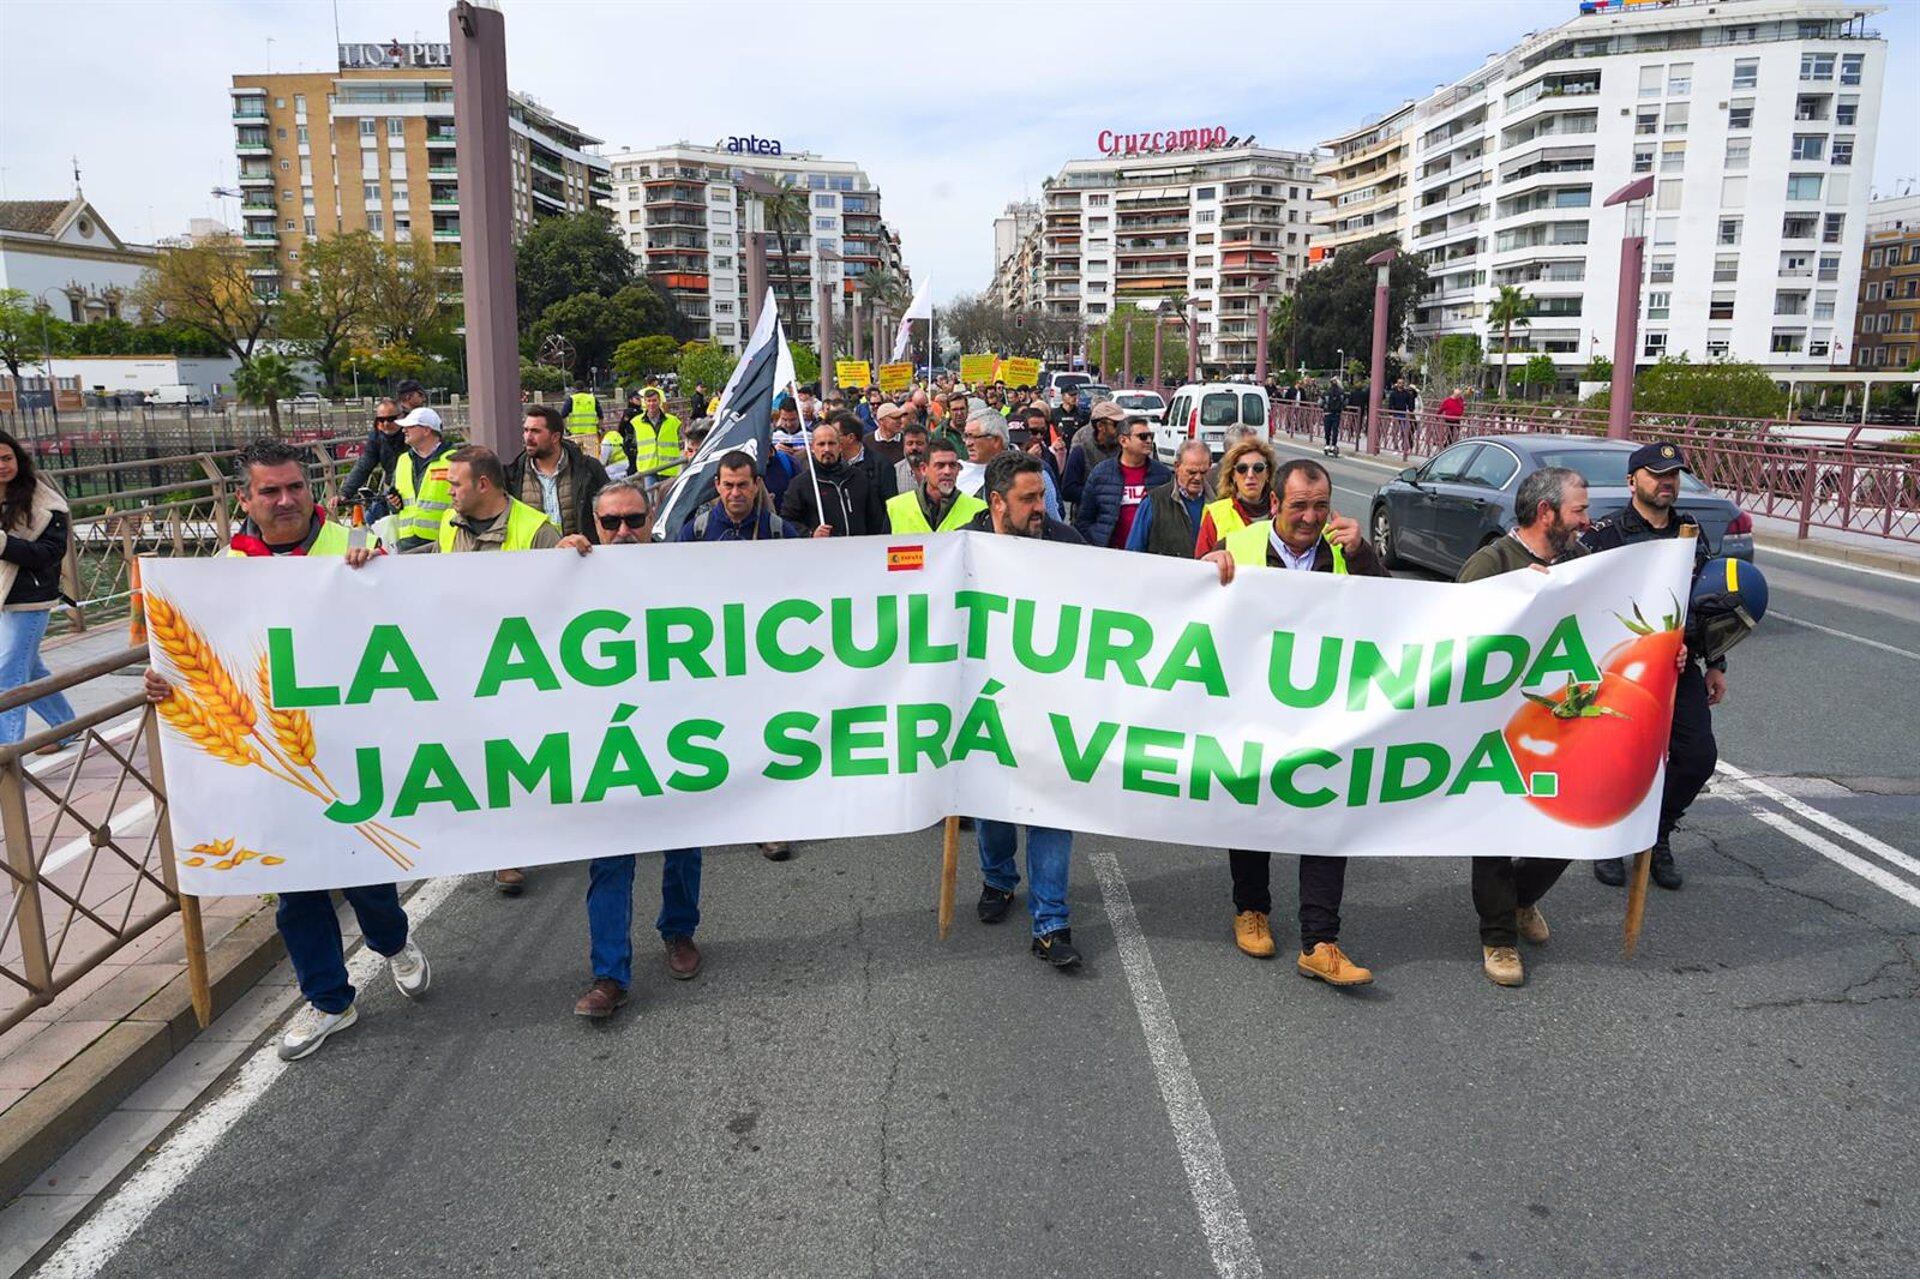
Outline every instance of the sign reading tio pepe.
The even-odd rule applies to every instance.
[[[401,67],[451,67],[451,45],[447,43],[404,43],[392,41],[385,43],[344,43],[337,45],[339,69],[379,69]]]

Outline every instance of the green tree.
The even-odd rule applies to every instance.
[[[41,316],[31,304],[29,294],[22,289],[0,289],[0,359],[17,386],[20,382],[23,363],[37,363],[42,351]]]
[[[632,283],[635,276],[633,255],[608,214],[598,210],[538,220],[516,247],[516,277],[520,322],[523,330],[530,328],[552,306],[573,296],[591,294],[610,298]]]
[[[234,370],[233,381],[236,397],[243,403],[266,407],[273,433],[278,433],[280,428],[279,403],[305,388],[303,382],[285,357],[276,352],[266,350]]]
[[[1695,365],[1685,355],[1666,358],[1636,373],[1634,407],[1636,413],[1715,416],[1761,421],[1777,420],[1786,416],[1787,394],[1776,384],[1771,373],[1758,365],[1736,361],[1717,361]],[[1604,409],[1610,402],[1610,390],[1603,390],[1588,398],[1587,405]]]
[[[1589,382],[1608,382],[1613,376],[1613,363],[1610,358],[1596,355],[1592,357],[1582,374],[1581,380]]]
[[[1187,380],[1187,348],[1184,331],[1171,317],[1158,312],[1142,311],[1132,302],[1115,305],[1111,318],[1092,337],[1093,358],[1107,383],[1117,386],[1128,365],[1127,356],[1131,355],[1131,370],[1137,376],[1151,377],[1153,369],[1154,321],[1159,318],[1166,331],[1162,338],[1162,379],[1172,385]]]
[[[1543,397],[1546,390],[1557,384],[1558,370],[1551,356],[1543,353],[1531,357],[1519,372],[1518,381],[1524,392],[1529,388],[1538,388]]]
[[[810,216],[810,198],[807,190],[790,181],[783,181],[776,189],[756,194],[762,205],[765,218],[774,231],[781,255],[781,276],[786,296],[780,298],[785,314],[785,322],[790,333],[797,331],[798,298],[793,273],[795,235],[804,238]]]
[[[1390,232],[1350,245],[1302,276],[1294,294],[1293,319],[1297,327],[1299,358],[1316,369],[1337,366],[1342,351],[1355,358],[1365,358],[1371,351],[1376,268],[1366,265],[1366,258],[1397,243]],[[1399,349],[1414,300],[1427,289],[1427,270],[1420,257],[1402,252],[1389,267],[1387,349]]]
[[[715,392],[724,387],[738,361],[726,348],[710,342],[694,341],[681,346],[678,362],[679,382],[683,388],[690,388],[697,383],[703,383]]]
[[[788,348],[793,361],[797,381],[804,383],[816,380],[820,377],[820,364],[818,355],[812,347],[789,341]]]
[[[575,295],[554,303],[541,315],[522,344],[523,354],[533,356],[546,337],[557,332],[573,343],[576,355],[572,373],[584,381],[590,369],[611,370],[614,353],[621,344],[635,338],[671,333],[672,312],[659,292],[651,284],[640,282],[626,286],[609,298],[593,292]]]
[[[1295,296],[1291,293],[1275,298],[1269,306],[1267,335],[1269,366],[1276,369],[1294,369],[1297,329]]]
[[[1450,334],[1437,339],[1424,350],[1422,362],[1424,371],[1423,391],[1430,398],[1442,398],[1454,388],[1467,385],[1478,387],[1481,383],[1484,360],[1481,342],[1477,334]]]
[[[235,237],[209,237],[163,244],[155,266],[144,275],[131,300],[142,315],[196,331],[244,365],[253,359],[256,345],[279,318],[279,298],[258,293],[247,271],[257,260]]]
[[[616,348],[612,363],[613,373],[619,383],[629,387],[642,384],[662,374],[675,371],[680,348],[671,336],[663,333],[627,340]]]
[[[556,393],[562,389],[565,380],[561,371],[548,365],[537,364],[522,357],[520,364],[520,381],[523,388],[538,393]]]
[[[383,246],[364,230],[320,239],[307,245],[301,260],[299,287],[288,294],[280,324],[281,335],[297,340],[297,350],[319,368],[321,382],[329,388],[338,388],[351,342],[368,319],[376,301]]]
[[[461,308],[451,299],[457,296],[459,284],[451,268],[458,261],[447,246],[410,240],[383,247],[378,259],[374,294],[368,326],[377,343],[401,345],[424,351],[437,347],[452,334]]]
[[[1500,330],[1502,336],[1499,387],[1499,398],[1504,400],[1507,395],[1512,330],[1515,326],[1528,327],[1535,303],[1516,286],[1501,285],[1496,299],[1490,304],[1487,322]]]

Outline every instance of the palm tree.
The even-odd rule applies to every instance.
[[[795,308],[798,300],[794,295],[790,233],[795,230],[804,232],[808,226],[810,199],[806,189],[789,181],[781,183],[775,191],[761,196],[765,216],[773,228],[782,255],[782,279],[786,289],[786,321],[789,335],[797,332]]]
[[[1502,336],[1499,396],[1503,401],[1507,395],[1511,331],[1514,326],[1527,327],[1535,304],[1518,286],[1500,285],[1498,297],[1489,305],[1488,322],[1501,328]]]
[[[905,281],[896,273],[885,268],[877,268],[866,272],[857,278],[856,285],[870,317],[902,312],[910,302]],[[874,354],[876,364],[883,360],[877,349]]]
[[[1295,368],[1296,322],[1295,296],[1290,293],[1277,297],[1269,306],[1269,332],[1267,336],[1270,357],[1273,344],[1284,340],[1286,348],[1286,367]]]
[[[267,410],[273,432],[277,435],[280,429],[279,403],[304,389],[302,380],[284,357],[275,352],[263,352],[237,368],[232,376],[236,396],[241,402],[264,406]]]

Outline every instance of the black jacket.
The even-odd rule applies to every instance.
[[[1347,402],[1347,397],[1344,391],[1337,386],[1330,385],[1323,394],[1321,401],[1321,408],[1324,414],[1333,417],[1337,417],[1343,412]]]
[[[350,501],[361,488],[369,486],[376,472],[383,478],[383,490],[392,486],[397,462],[400,455],[406,448],[403,431],[396,431],[389,435],[375,427],[371,431],[359,457],[343,483],[341,492]]]
[[[0,558],[19,567],[3,604],[11,606],[45,605],[59,600],[62,565],[70,533],[69,515],[64,511],[55,511],[37,537],[31,539],[11,534],[5,535]]]
[[[1694,517],[1684,512],[1674,509],[1665,529],[1658,529],[1649,524],[1630,502],[1624,509],[1595,522],[1580,538],[1580,545],[1590,552],[1599,552],[1646,541],[1679,537],[1682,527],[1691,526],[1696,529],[1694,545],[1694,575],[1696,579],[1712,552]],[[1709,668],[1726,670],[1726,660],[1723,656],[1708,663]]]
[[[898,494],[896,464],[869,442],[864,442],[861,459],[854,465],[868,474],[869,481],[880,496],[882,503]]]
[[[1042,540],[1081,545],[1087,545],[1085,538],[1069,524],[1046,518]],[[970,530],[991,533],[995,532],[990,509],[978,513],[966,527]]]
[[[887,533],[889,529],[884,502],[867,469],[840,462],[823,469],[810,462],[796,473],[786,487],[779,513],[808,536],[823,523],[831,525],[835,536],[856,536]],[[815,499],[815,477],[817,476],[820,497],[825,506],[824,519]]]
[[[588,455],[569,439],[562,438],[561,444],[573,477],[572,487],[574,528],[561,530],[581,533],[590,542],[598,543],[598,528],[594,515],[594,500],[609,481],[606,469],[598,459]],[[529,463],[525,449],[506,468],[507,494],[519,499]]]

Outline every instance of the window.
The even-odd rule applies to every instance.
[[[1649,274],[1649,282],[1654,283],[1670,283],[1674,280],[1675,260],[1672,255],[1656,255],[1650,259]]]
[[[1812,276],[1812,255],[1804,251],[1791,251],[1782,253],[1779,273],[1783,276],[1794,278],[1804,278]]]
[[[1667,334],[1663,332],[1649,332],[1644,335],[1642,357],[1648,359],[1659,359],[1665,355],[1667,347]]]
[[[1830,336],[1817,332],[1808,345],[1807,354],[1814,357],[1827,357],[1831,346]]]
[[[1841,136],[1833,139],[1830,159],[1832,164],[1837,167],[1846,167],[1851,166],[1854,150],[1854,138],[1850,136]]]
[[[396,209],[407,207],[409,197],[407,184],[403,182],[394,182],[391,186],[391,200]]]
[[[374,234],[382,234],[384,230],[383,215],[378,211],[369,211],[367,215],[368,231]]]
[[[1836,255],[1829,255],[1823,254],[1818,259],[1817,278],[1822,281],[1837,281],[1839,277],[1840,256]]]
[[[396,239],[410,237],[412,233],[410,217],[396,214],[393,225]]]
[[[1729,290],[1724,292],[1714,292],[1711,296],[1708,316],[1709,320],[1733,320],[1735,313],[1735,294]]]
[[[1216,198],[1216,187],[1204,187],[1196,188],[1194,192],[1194,198],[1197,200],[1212,200]]]
[[[1718,225],[1717,244],[1724,246],[1736,246],[1740,245],[1743,221],[1742,217],[1720,217]]]
[[[1864,54],[1848,54],[1842,56],[1840,64],[1841,68],[1839,79],[1841,84],[1857,86],[1861,84],[1864,60]]]
[[[298,145],[304,146],[309,145],[309,130],[307,125],[298,125],[296,128],[296,141]]]
[[[1735,61],[1731,87],[1734,91],[1757,89],[1759,59],[1740,59]]]
[[[837,227],[836,219],[829,217],[816,217],[813,224],[816,231],[834,231]]]
[[[304,233],[307,238],[314,238],[316,235],[316,219],[312,216],[306,216],[304,219]]]
[[[1805,214],[1791,213],[1784,215],[1781,236],[1785,239],[1814,239],[1818,232],[1819,220],[1818,215],[1809,213]]]
[[[296,229],[296,224],[294,220],[290,218],[285,220],[284,225],[284,229],[288,231],[292,231]]]
[[[1688,63],[1672,64],[1668,69],[1666,92],[1670,96],[1687,96],[1691,91],[1692,64]]]
[[[1805,330],[1793,329],[1791,330],[1774,330],[1771,335],[1770,352],[1778,354],[1799,354],[1804,348]]]
[[[1635,135],[1651,135],[1658,132],[1660,114],[1658,108],[1641,108],[1636,112]]]
[[[1865,286],[1863,301],[1872,302],[1879,300],[1879,284],[1876,282],[1868,282]]]
[[[1786,316],[1802,316],[1808,313],[1809,294],[1805,291],[1791,290],[1778,290],[1775,297],[1774,314]]]
[[[363,187],[363,199],[368,204],[377,206],[381,199],[381,191],[378,182],[364,182]]]
[[[1726,208],[1735,209],[1744,207],[1748,179],[1744,176],[1727,176],[1722,179],[1721,205]]]
[[[1664,69],[1661,65],[1643,66],[1640,70],[1638,96],[1642,98],[1656,98],[1660,96],[1662,82],[1664,77]]]
[[[1709,358],[1725,358],[1730,352],[1731,330],[1708,330],[1706,346],[1706,353]]]
[[[364,139],[373,139],[376,134],[376,125],[373,117],[362,117],[359,122],[359,134]]]
[[[285,98],[276,97],[274,100],[275,109],[284,109],[286,105]]]
[[[1754,107],[1753,99],[1733,101],[1729,107],[1728,126],[1730,131],[1751,130],[1753,121]]]
[[[1800,79],[1804,81],[1819,81],[1830,80],[1834,77],[1835,54],[1807,52],[1802,54],[1800,69]]]
[[[1677,102],[1666,105],[1664,132],[1671,134],[1686,132],[1689,118],[1690,104],[1686,102]]]
[[[1712,279],[1716,283],[1729,283],[1737,281],[1739,260],[1738,255],[1716,255]]]
[[[1797,121],[1823,121],[1827,119],[1827,104],[1829,100],[1828,95],[1800,95],[1797,99],[1793,118]]]
[[[1103,207],[1108,205],[1109,201],[1109,195],[1103,194],[1093,194],[1088,197],[1088,204],[1092,207]]]
[[[1791,201],[1817,200],[1821,197],[1822,176],[1818,174],[1790,174],[1787,183],[1786,198]]]
[[[1744,170],[1748,168],[1750,156],[1751,140],[1744,138],[1729,138],[1726,143],[1723,167],[1728,170]]]
[[[1868,256],[1868,264],[1870,268],[1881,268],[1884,264],[1883,249],[1876,248],[1871,250]],[[1869,288],[1870,292],[1874,286],[1870,284]],[[1873,294],[1869,292],[1870,300]]]
[[[835,207],[837,197],[832,194],[816,194],[813,198],[813,203],[815,208],[831,209]]]
[[[1651,172],[1654,164],[1654,143],[1635,143],[1633,149],[1632,171],[1637,174]]]
[[[287,133],[285,127],[276,128],[276,138],[283,141],[287,138]]]
[[[1826,213],[1824,217],[1821,239],[1826,243],[1840,243],[1843,237],[1844,231],[1845,215],[1840,213]]]
[[[387,135],[390,140],[402,139],[403,135],[404,117],[388,117],[386,122],[387,126],[386,131]]]
[[[1664,211],[1674,211],[1680,209],[1683,183],[1679,180],[1662,180],[1657,183],[1655,195],[1655,208]]]
[[[1671,245],[1677,243],[1677,227],[1679,219],[1675,217],[1662,217],[1654,220],[1654,230],[1653,243],[1660,246]]]
[[[305,115],[307,108],[305,94],[294,95],[293,101],[296,115]]]
[[[1838,99],[1836,107],[1835,118],[1836,124],[1843,126],[1854,126],[1857,122],[1858,105],[1859,99],[1854,96],[1843,96]]]
[[[1797,162],[1822,160],[1824,156],[1826,136],[1822,134],[1794,134],[1792,140],[1791,159]]]
[[[715,209],[710,211],[709,218],[711,225],[718,226],[733,226],[733,211]]]
[[[1819,290],[1815,296],[1813,311],[1813,319],[1818,320],[1830,320],[1834,319],[1837,300],[1837,290]]]
[[[1671,298],[1671,293],[1667,291],[1651,291],[1647,296],[1647,304],[1646,319],[1651,320],[1665,320],[1669,318]]]

